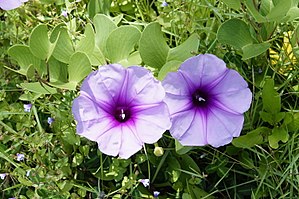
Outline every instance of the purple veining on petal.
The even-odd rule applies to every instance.
[[[141,67],[133,66],[125,68],[118,64],[113,64],[100,67],[98,71],[92,72],[83,82],[81,88],[80,96],[73,101],[72,111],[77,123],[77,133],[93,141],[97,141],[100,151],[108,155],[119,156],[122,158],[128,158],[141,149],[144,143],[153,143],[162,137],[162,135],[171,125],[168,108],[164,102],[165,92],[161,83],[154,78],[150,71]]]

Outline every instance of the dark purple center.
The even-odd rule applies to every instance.
[[[203,92],[200,90],[196,90],[192,95],[192,99],[193,105],[199,107],[203,107],[207,105],[208,103],[209,98],[207,93]]]
[[[131,115],[131,113],[129,109],[125,108],[117,108],[114,113],[114,116],[116,120],[122,123],[128,121],[130,119]]]

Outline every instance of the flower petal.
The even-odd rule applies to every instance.
[[[163,87],[159,81],[155,79],[150,71],[144,68],[135,66],[132,66],[128,68],[127,84],[129,86],[126,91],[126,97],[128,101],[127,103],[131,103],[131,105],[133,105],[159,103],[164,99],[165,95],[165,91]]]
[[[207,144],[206,137],[206,125],[205,112],[200,110],[193,109],[193,110],[186,111],[178,114],[177,116],[173,118],[172,123],[173,121],[172,129],[171,127],[170,132],[174,138],[177,138],[180,143],[185,146],[202,146]]]
[[[224,110],[229,111],[233,113],[243,113],[249,109],[252,99],[252,94],[246,82],[238,72],[233,70],[229,70],[223,79],[213,88],[211,90],[212,95],[214,95],[215,99],[215,105],[223,109]]]
[[[83,91],[95,101],[99,103],[99,105],[103,105],[108,106],[111,104],[115,103],[115,102],[118,98],[123,87],[126,76],[126,72],[124,68],[120,65],[116,64],[112,64],[110,65],[101,66],[99,70],[92,72],[83,82],[81,88],[81,92]]]
[[[78,122],[77,127],[77,133],[95,142],[98,138],[100,136],[107,131],[107,130],[116,125],[116,123],[113,117],[108,113],[95,104],[92,100],[87,97],[83,95],[82,95],[77,98],[73,101],[72,111],[76,121]]]
[[[98,145],[100,151],[108,155],[115,156],[116,156],[119,154],[121,146],[122,132],[120,127],[119,126],[110,129],[104,133],[99,137],[97,141]]]
[[[195,89],[192,87],[194,87],[192,83],[186,79],[184,77],[180,72],[169,72],[163,81],[162,84],[167,94],[168,93],[174,95],[185,96],[189,96],[190,94],[190,90],[191,90]]]
[[[121,125],[121,129],[120,129],[122,133],[121,141],[121,145],[119,153],[119,157],[126,159],[130,158],[130,157],[141,149],[143,145],[143,143],[138,139],[130,126],[131,125]]]
[[[0,8],[2,8],[4,10],[11,10],[16,8],[22,5],[22,1],[18,0],[0,0]]]
[[[188,79],[193,83],[194,87],[194,88],[205,87],[203,86],[208,86],[224,75],[227,69],[226,66],[225,62],[214,55],[210,54],[204,54],[193,57],[190,58],[184,62],[183,63],[179,69],[179,73],[180,72]]]
[[[137,112],[135,117],[134,119],[136,132],[140,140],[145,143],[151,144],[157,142],[162,136],[165,131],[170,128],[171,124],[167,105],[165,103],[161,103],[152,107],[150,107],[142,109],[142,106],[137,108],[141,110],[134,110]]]
[[[167,93],[165,98],[164,100],[167,105],[168,105],[170,114],[172,115],[183,111],[188,110],[191,108],[192,108],[192,101],[189,96],[185,96],[175,95]]]
[[[214,107],[213,109],[210,109],[207,115],[207,142],[214,147],[217,147],[222,146],[231,142],[233,138],[239,136],[242,128],[243,127],[244,117],[242,114],[233,114],[222,110],[218,108]]]

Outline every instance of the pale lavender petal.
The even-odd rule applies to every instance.
[[[22,5],[22,1],[18,0],[0,0],[0,8],[4,10],[11,10],[21,6]]]
[[[115,125],[114,118],[108,113],[95,104],[92,100],[87,97],[83,95],[81,95],[73,101],[72,111],[75,118],[78,122],[77,127],[77,133],[93,141],[97,141],[98,137],[100,136],[108,130]]]
[[[126,85],[128,85],[129,86],[125,89],[127,90],[123,89],[123,92],[126,92],[121,96],[125,96],[130,101],[126,102],[131,105],[136,105],[143,104],[141,105],[159,103],[164,99],[165,95],[165,91],[161,83],[153,77],[152,73],[148,70],[144,68],[135,66],[133,66],[128,68],[128,73]]]
[[[81,88],[81,92],[83,91],[84,92],[94,100],[100,103],[99,105],[104,104],[108,105],[118,100],[118,96],[120,95],[120,91],[124,85],[125,78],[126,76],[126,72],[124,68],[120,65],[116,64],[113,64],[109,65],[101,66],[98,71],[92,72],[83,82]]]
[[[252,94],[250,90],[248,89],[248,85],[246,82],[238,72],[233,70],[229,70],[224,77],[216,86],[212,88],[210,92],[214,95],[217,102],[215,102],[218,107],[222,107],[222,109],[233,112],[238,113],[243,113],[249,109],[251,102],[252,98]]]
[[[138,139],[133,129],[131,129],[130,125],[121,125],[122,136],[121,139],[121,145],[119,153],[119,157],[122,158],[127,159],[131,156],[137,152],[142,148],[143,144],[143,142]]]
[[[122,132],[120,128],[111,128],[100,136],[97,141],[100,151],[108,155],[115,156],[116,156],[119,154],[121,146]]]
[[[185,146],[202,146],[208,144],[207,142],[206,133],[207,135],[206,126],[206,118],[205,113],[204,111],[194,110],[189,110],[191,111],[186,111],[178,114],[172,119],[173,125],[171,129],[170,128],[170,133],[171,133],[173,137],[177,138],[180,143]]]
[[[165,98],[164,100],[167,105],[168,105],[170,114],[172,115],[176,113],[186,111],[184,110],[189,110],[193,108],[191,97],[187,96],[189,97],[179,95],[175,95],[167,93]]]
[[[159,104],[149,108],[141,107],[137,108],[141,110],[135,110],[136,114],[134,117],[134,121],[136,133],[141,141],[145,143],[151,144],[157,142],[162,136],[165,131],[170,128],[171,124],[167,105],[163,103]]]
[[[214,107],[215,108],[211,109],[207,115],[207,143],[215,147],[217,147],[222,146],[231,142],[233,138],[239,136],[242,128],[243,127],[244,117],[242,114],[238,114],[238,115],[230,113]]]
[[[169,72],[163,81],[162,84],[166,92],[167,93],[175,95],[184,96],[189,96],[190,94],[190,90],[192,90],[194,89],[194,85],[193,84],[189,79],[184,77],[180,72]]]
[[[227,70],[225,62],[214,55],[210,54],[204,54],[193,57],[192,57],[187,60],[180,66],[179,70],[185,77],[191,81],[196,88],[203,87],[209,85],[215,81],[217,79],[222,77],[226,71]]]

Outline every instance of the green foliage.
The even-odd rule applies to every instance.
[[[259,1],[237,0],[205,1],[201,0],[185,1],[167,1],[168,6],[162,7],[162,0],[149,1],[91,0],[93,1],[44,0],[28,2],[16,10],[0,12],[0,34],[0,173],[6,173],[4,180],[0,179],[0,193],[2,198],[153,198],[153,191],[160,191],[159,198],[182,198],[186,199],[209,198],[298,198],[299,194],[298,166],[299,150],[298,132],[299,126],[298,99],[298,21],[298,1],[263,0]],[[162,81],[168,73],[178,70],[182,62],[198,53],[212,53],[225,60],[229,68],[234,68],[246,79],[253,94],[253,101],[250,110],[245,113],[244,127],[240,136],[230,144],[216,149],[208,146],[196,147],[183,146],[166,132],[163,137],[157,144],[164,149],[164,155],[156,157],[153,145],[147,145],[130,159],[124,160],[104,155],[98,149],[96,143],[87,140],[76,134],[75,124],[70,108],[82,81],[94,68],[109,63],[119,63],[126,66],[141,65],[154,71],[154,75]],[[24,112],[23,103],[33,103],[31,113]],[[139,179],[150,179],[150,186],[145,188]],[[25,161],[17,161],[17,152],[25,155]],[[46,121],[49,116],[56,120],[50,124]],[[61,11],[67,11],[68,17],[61,16]]]

